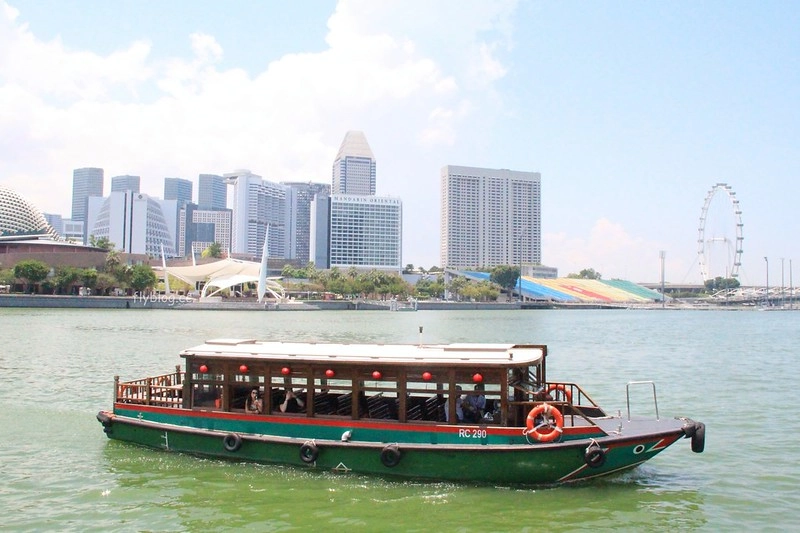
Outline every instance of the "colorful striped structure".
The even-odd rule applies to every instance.
[[[521,291],[526,300],[549,301],[559,303],[596,303],[603,304],[626,303],[641,303],[656,302],[661,300],[661,294],[629,281],[621,280],[596,280],[572,278],[557,278],[553,279],[535,278],[523,276],[521,283]],[[486,272],[463,271],[458,273],[474,280],[490,280],[490,274]]]

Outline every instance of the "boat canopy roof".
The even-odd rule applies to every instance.
[[[378,360],[383,363],[410,364],[474,365],[478,363],[485,365],[495,365],[499,367],[539,364],[546,356],[546,347],[542,345],[472,343],[444,344],[363,344],[259,341],[252,339],[214,339],[195,347],[183,350],[180,355],[186,358],[277,361],[334,362],[345,364],[373,363]]]

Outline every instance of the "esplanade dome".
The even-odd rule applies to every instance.
[[[48,235],[56,239],[56,234],[52,227],[48,224],[43,214],[34,206],[18,194],[5,186],[0,186],[0,237],[8,237],[34,235]]]

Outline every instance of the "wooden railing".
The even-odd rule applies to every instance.
[[[183,407],[183,385],[184,373],[180,371],[180,367],[176,365],[176,372],[137,380],[122,382],[115,375],[115,403],[121,403],[147,405],[167,407]]]

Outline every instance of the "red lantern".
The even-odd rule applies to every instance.
[[[284,367],[281,369],[281,373],[284,375],[288,375],[291,373],[291,369],[288,367]]]
[[[200,374],[201,373],[203,374],[208,373],[208,369],[207,365],[203,364],[199,367]]]
[[[249,369],[248,369],[247,365],[243,364],[239,367],[240,374],[241,373],[247,373]]]
[[[325,374],[327,378],[333,378],[335,375],[335,371],[331,369],[329,369],[325,371]]]
[[[483,380],[483,376],[479,373],[477,373],[473,375],[472,379],[474,383],[481,383]]]
[[[432,379],[432,375],[431,373],[426,371],[422,375],[423,380],[428,381],[429,381]]]
[[[377,371],[373,371],[372,376],[374,380],[379,380],[383,377],[382,376],[381,372],[376,370]]]

